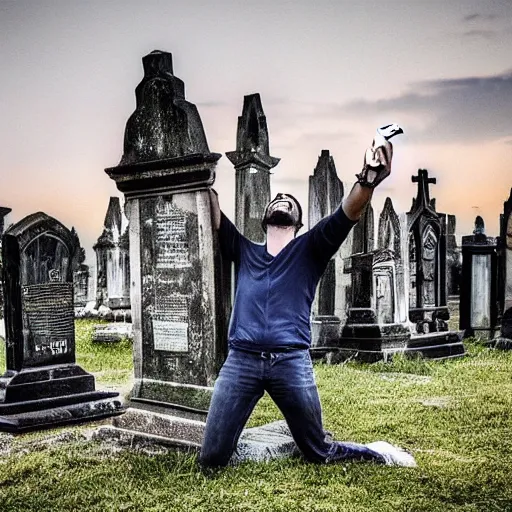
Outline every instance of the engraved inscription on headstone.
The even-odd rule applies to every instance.
[[[114,392],[95,391],[95,378],[75,363],[75,342],[72,264],[76,248],[71,232],[57,220],[40,212],[26,217],[12,227],[3,235],[2,254],[6,272],[4,276],[3,284],[6,295],[6,372],[0,378],[2,389],[0,396],[0,429],[14,432],[108,416],[122,412],[122,402],[113,399],[119,395]]]
[[[189,297],[185,295],[177,294],[170,296],[161,296],[156,298],[155,303],[155,311],[152,317],[152,321],[154,345],[155,350],[175,352],[186,352],[189,350],[188,335],[189,317],[188,310]]]
[[[185,268],[191,266],[189,245],[186,230],[186,216],[184,211],[178,208],[169,201],[165,201],[161,197],[156,207],[155,216],[156,225],[155,234],[157,253],[156,269],[168,269]]]
[[[423,306],[436,307],[436,292],[435,288],[436,282],[436,260],[438,239],[432,227],[428,226],[423,235],[423,240],[422,247],[423,253],[422,257],[423,283]]]
[[[74,336],[73,291],[73,283],[57,281],[43,284],[22,286],[22,306],[25,312],[23,333],[25,345],[34,355],[35,359],[42,356],[66,353]],[[58,271],[54,271],[53,276],[58,276]]]

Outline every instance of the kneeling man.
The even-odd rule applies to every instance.
[[[364,445],[327,440],[323,429],[321,408],[310,355],[310,313],[317,285],[328,264],[370,200],[375,186],[391,173],[392,146],[388,139],[402,130],[396,125],[390,125],[377,131],[372,147],[366,151],[363,169],[349,195],[333,214],[323,219],[306,233],[296,237],[296,233],[302,226],[302,210],[297,200],[290,194],[279,194],[267,205],[262,224],[267,236],[265,245],[257,244],[244,237],[220,210],[216,194],[212,192],[213,225],[218,230],[222,256],[235,263],[237,285],[229,331],[229,353],[216,381],[206,424],[204,439],[199,460],[202,467],[218,467],[227,465],[249,416],[266,390],[283,414],[298,447],[306,460],[321,463],[351,460],[368,460],[391,464],[415,465],[411,455],[384,442]]]

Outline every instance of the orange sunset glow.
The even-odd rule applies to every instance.
[[[255,3],[228,1],[96,1],[0,1],[0,138],[0,206],[12,208],[6,226],[36,211],[43,211],[77,230],[91,264],[94,260],[92,246],[101,233],[109,196],[122,196],[103,170],[120,162],[125,124],[135,107],[134,89],[142,78],[141,58],[156,48],[173,53],[175,75],[185,82],[187,100],[197,105],[211,150],[222,154],[235,149],[237,121],[245,94],[260,92],[268,124],[271,155],[282,158],[273,175],[272,192],[289,192],[296,196],[307,210],[308,181],[322,149],[331,150],[340,179],[351,184],[378,125],[394,122],[403,126],[405,133],[393,140],[395,151],[392,174],[375,195],[374,204],[377,214],[387,196],[391,197],[398,213],[409,209],[417,188],[410,178],[421,167],[438,180],[430,189],[438,211],[457,215],[457,236],[471,234],[476,214],[484,218],[488,235],[497,235],[499,215],[512,185],[512,4],[508,1],[456,0],[452,2],[362,1],[262,1]],[[235,171],[225,155],[218,164],[216,186],[224,212],[233,217]]]

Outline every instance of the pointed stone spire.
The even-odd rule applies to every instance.
[[[93,249],[96,249],[100,247],[111,247],[118,241],[121,233],[122,217],[119,197],[112,196],[110,199],[104,222],[104,229]]]
[[[240,232],[253,241],[264,242],[265,235],[261,226],[261,222],[266,206],[270,200],[270,172],[278,163],[281,159],[270,156],[267,124],[262,105],[260,95],[258,93],[244,96],[242,114],[238,119],[238,125],[236,151],[227,152],[226,155],[236,168],[236,191],[235,222]]]
[[[341,202],[344,194],[344,189],[343,184],[338,177],[333,158],[330,154],[329,150],[322,150],[312,176],[309,177],[309,228],[311,228],[324,217],[334,212]]]

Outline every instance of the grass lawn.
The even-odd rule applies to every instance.
[[[10,455],[0,456],[0,511],[238,511],[418,511],[423,510],[512,511],[512,352],[492,351],[474,342],[467,344],[469,357],[440,363],[397,359],[391,364],[360,365],[356,363],[334,366],[316,365],[316,375],[323,406],[325,426],[339,439],[363,442],[386,440],[411,450],[417,459],[419,468],[394,468],[365,463],[351,463],[319,466],[293,459],[262,463],[249,463],[223,470],[212,476],[204,476],[195,466],[195,454],[171,453],[150,456],[130,451],[115,452],[96,443],[83,441],[77,436],[68,443],[28,450],[23,448],[35,434],[16,437],[12,444],[18,448]],[[128,386],[131,375],[131,350],[128,343],[112,346],[92,346],[90,340],[91,322],[81,321],[77,323],[77,360],[80,365],[98,376],[98,386]],[[250,425],[257,425],[280,418],[280,414],[266,396],[252,415]],[[0,435],[0,453],[8,438]],[[79,432],[79,427],[67,431]]]

